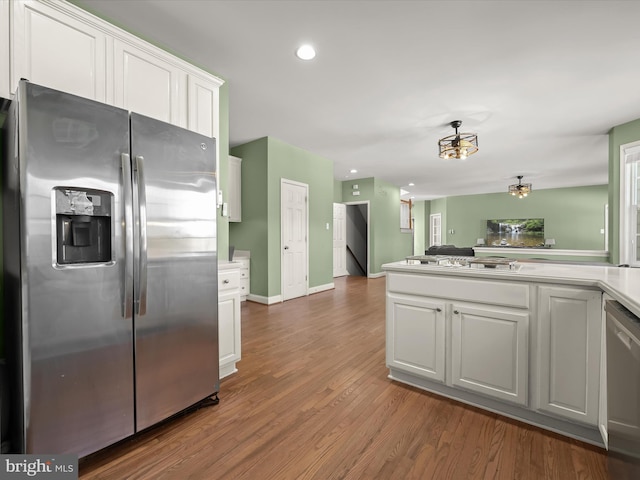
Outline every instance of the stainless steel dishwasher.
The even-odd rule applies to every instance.
[[[640,319],[616,301],[607,301],[605,306],[606,316],[607,400],[608,420],[607,424],[608,440],[608,470],[610,479],[621,480],[632,479],[636,480],[640,478]]]

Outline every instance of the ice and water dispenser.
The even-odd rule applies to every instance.
[[[56,206],[56,224],[57,264],[62,265],[112,262],[112,237],[111,214],[113,195],[109,192],[99,190],[59,187],[54,189]]]

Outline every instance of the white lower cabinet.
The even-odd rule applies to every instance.
[[[441,382],[445,382],[445,302],[419,297],[390,294],[387,297],[387,365],[410,373]]]
[[[386,362],[392,379],[518,419],[532,424],[594,443],[602,441],[598,427],[600,410],[602,330],[602,293],[599,289],[522,281],[509,281],[484,278],[387,271],[386,333],[387,337]]]
[[[462,305],[454,303],[452,307],[452,330],[451,337],[452,367],[452,385],[522,405],[527,405],[528,381],[528,346],[529,312],[513,311],[490,306]]]
[[[529,314],[498,307],[453,303],[440,299],[390,293],[387,297],[387,366],[433,380],[519,404],[527,404]],[[451,334],[447,336],[447,319],[451,322]],[[450,376],[447,376],[447,358],[450,358]]]
[[[602,291],[556,286],[540,286],[538,293],[538,315],[539,319],[537,349],[539,369],[537,408],[542,411],[597,426],[599,405],[602,307]]]
[[[219,270],[218,279],[218,328],[219,362],[220,367],[219,377],[223,378],[233,373],[237,372],[236,363],[241,359],[241,325],[240,278],[238,268],[231,269]]]

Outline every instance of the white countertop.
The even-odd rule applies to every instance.
[[[612,266],[598,266],[569,264],[519,263],[520,268],[516,271],[489,269],[475,269],[463,267],[453,267],[417,264],[408,264],[404,261],[381,265],[383,270],[438,275],[447,275],[529,282],[556,283],[568,285],[597,287],[621,303],[636,315],[640,317],[640,268],[623,268]]]
[[[241,264],[240,262],[232,261],[219,261],[218,264],[218,270],[222,270],[237,269],[241,268]]]

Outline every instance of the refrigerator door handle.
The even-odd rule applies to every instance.
[[[147,292],[147,236],[146,201],[146,193],[144,167],[144,156],[134,156],[134,171],[137,185],[138,201],[138,215],[139,241],[138,274],[138,283],[136,305],[136,314],[141,316],[146,314]]]
[[[124,241],[123,280],[122,315],[125,319],[132,317],[132,312],[133,290],[132,286],[133,278],[132,264],[133,254],[133,209],[132,186],[131,165],[130,156],[126,153],[121,153],[122,179],[122,196],[124,227]]]

